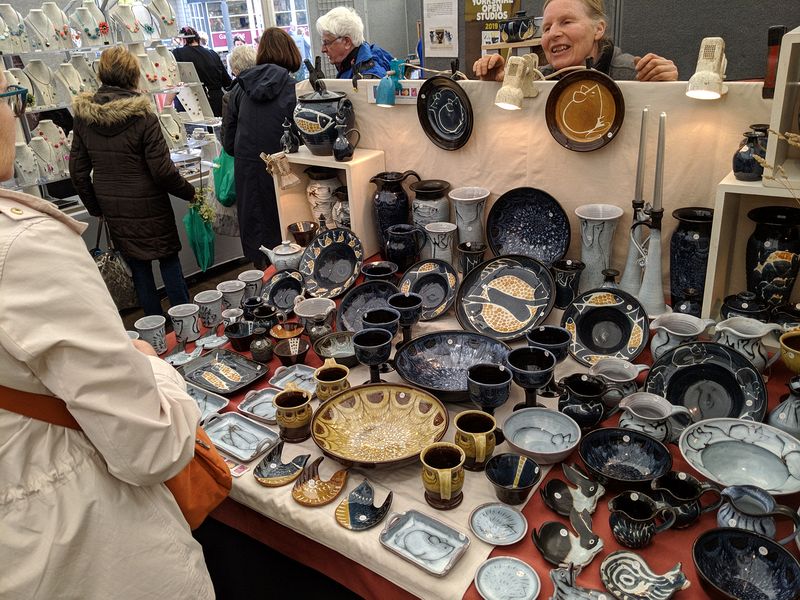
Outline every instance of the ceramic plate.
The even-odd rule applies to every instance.
[[[618,358],[631,362],[646,348],[649,337],[649,328],[648,317],[643,307],[634,297],[618,289],[599,288],[585,292],[574,299],[562,315],[561,326],[566,328],[570,333],[572,340],[568,348],[571,355],[582,364],[590,366],[601,359],[611,357]]]
[[[468,536],[429,516],[414,510],[410,510],[404,513],[391,515],[379,538],[382,545],[403,558],[433,575],[441,577],[447,574],[466,551],[470,543]]]
[[[490,259],[471,270],[463,280],[457,294],[456,309],[458,321],[464,328],[502,340],[513,340],[523,336],[526,332],[542,322],[549,314],[553,306],[555,295],[555,284],[548,268],[537,260],[525,256],[511,255]]]
[[[499,546],[515,544],[525,536],[528,526],[527,521],[521,512],[499,502],[494,502],[481,505],[472,511],[469,518],[470,528],[477,537],[488,544]]]
[[[712,342],[695,342],[680,345],[664,354],[656,361],[648,374],[644,387],[645,391],[665,397],[673,404],[684,406],[689,409],[695,422],[706,419],[731,417],[757,421],[763,421],[767,408],[767,391],[762,377],[749,360],[734,349]]]
[[[594,70],[581,70],[567,74],[558,81],[548,95],[545,111],[546,122],[550,133],[559,144],[570,150],[582,152],[595,150],[604,146],[614,139],[621,126],[624,119],[625,108],[623,96],[617,84],[609,76]]]
[[[478,592],[484,600],[533,600],[539,596],[541,584],[538,576],[531,566],[519,559],[508,556],[500,556],[487,560],[479,566],[475,576],[475,584]]]
[[[270,449],[279,442],[279,435],[265,426],[234,412],[229,412],[222,415],[211,415],[204,426],[204,428],[213,444],[221,451],[242,462],[247,462],[252,460],[262,453]]]
[[[571,231],[568,216],[556,199],[544,191],[529,187],[520,187],[509,191],[499,197],[492,206],[487,219],[486,234],[488,243],[495,256],[508,255],[521,255],[536,259],[549,266],[554,262],[564,257],[570,245]]]
[[[473,111],[468,97],[461,86],[449,77],[441,76],[435,76],[426,80],[420,88],[417,99],[417,112],[420,123],[425,133],[432,142],[439,147],[446,150],[455,150],[466,144],[471,135],[473,127]]]
[[[271,425],[276,424],[276,408],[273,402],[275,396],[280,390],[273,388],[265,388],[260,390],[251,391],[247,393],[244,399],[238,406],[238,410],[254,420],[264,422]]]
[[[288,463],[283,463],[281,459],[284,445],[284,441],[280,440],[258,464],[253,471],[254,476],[258,483],[266,487],[280,487],[292,482],[299,477],[310,455],[306,454],[298,455]]]
[[[448,310],[455,300],[458,279],[455,269],[447,262],[437,259],[428,259],[412,265],[404,274],[400,282],[400,291],[404,293],[416,293],[423,297],[423,308],[421,320],[426,321],[434,319],[442,315]]]
[[[708,419],[688,426],[679,439],[679,448],[685,460],[696,470],[709,479],[724,487],[736,485],[755,485],[774,495],[790,494],[800,491],[800,441],[779,429],[759,423],[730,418]]]
[[[393,493],[390,491],[380,506],[374,506],[374,489],[366,478],[364,481],[351,492],[348,497],[337,506],[335,516],[337,523],[344,528],[355,531],[361,531],[369,529],[379,524],[387,515],[392,503]]]
[[[207,417],[212,414],[221,412],[229,403],[227,399],[187,382],[187,393],[196,401],[201,412],[201,424]]]
[[[292,269],[277,272],[267,282],[262,292],[262,297],[266,303],[290,315],[293,311],[295,297],[304,295],[305,290],[305,286],[302,272]]]
[[[311,425],[312,439],[324,454],[347,466],[373,467],[395,467],[416,462],[421,451],[427,446],[443,438],[448,425],[448,411],[439,400],[427,392],[402,384],[379,383],[354,387],[340,393],[323,403],[313,415]]]
[[[304,278],[307,292],[314,297],[334,298],[343,294],[354,284],[359,274],[363,258],[363,250],[360,240],[349,228],[334,228],[320,232],[306,248],[301,258],[299,269]]]
[[[343,469],[336,471],[327,482],[320,478],[318,469],[325,457],[318,457],[315,461],[305,467],[300,475],[295,481],[292,491],[292,496],[295,501],[304,506],[315,507],[327,504],[335,500],[344,488],[348,477],[348,469]]]
[[[266,375],[268,371],[267,367],[232,351],[217,349],[186,364],[180,370],[186,380],[206,390],[220,394],[227,394],[234,393]]]
[[[338,330],[357,332],[363,328],[361,321],[361,315],[371,309],[388,307],[388,298],[399,291],[394,284],[384,281],[366,281],[351,289],[343,298],[338,308],[336,318],[336,326]]]
[[[506,356],[510,349],[505,343],[483,335],[464,331],[442,331],[421,336],[400,347],[395,356],[395,370],[406,381],[431,392],[443,401],[450,402],[464,402],[468,400],[467,385],[467,372],[470,367],[479,363],[488,363],[503,364]]]

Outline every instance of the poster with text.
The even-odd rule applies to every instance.
[[[464,10],[465,24],[465,64],[470,65],[485,53],[480,46],[500,42],[499,29],[499,22],[512,19],[520,8],[520,0],[465,0]]]
[[[425,55],[433,57],[458,57],[458,0],[423,0],[424,21],[425,29],[423,36],[425,47]]]

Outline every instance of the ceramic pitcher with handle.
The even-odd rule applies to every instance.
[[[673,348],[683,343],[694,341],[709,327],[715,323],[711,319],[701,319],[690,315],[678,313],[670,313],[658,316],[650,324],[651,329],[655,331],[650,347],[654,362]]]
[[[782,329],[781,325],[770,323],[765,323],[746,317],[731,317],[717,324],[715,330],[715,341],[733,348],[748,358],[761,373],[781,355],[778,351],[770,357],[763,343],[763,338],[770,333]]]

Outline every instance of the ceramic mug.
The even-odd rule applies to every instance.
[[[222,293],[218,290],[207,290],[199,293],[194,296],[194,301],[199,307],[199,314],[202,325],[207,328],[211,329],[219,325],[222,321],[221,315],[222,307]]]
[[[160,315],[151,315],[140,318],[134,323],[134,327],[141,339],[149,343],[159,355],[163,354],[167,350],[165,329],[166,318]]]
[[[474,268],[483,262],[486,249],[486,245],[478,242],[471,242],[467,241],[458,244],[459,267],[464,277]]]
[[[311,405],[311,394],[292,383],[288,383],[285,389],[277,394],[273,399],[273,403],[276,408],[276,418],[279,428],[279,436],[285,441],[291,443],[302,442],[310,437],[310,428],[313,411]]]
[[[673,471],[652,481],[651,486],[655,500],[665,502],[674,508],[676,515],[675,528],[683,528],[692,524],[703,514],[719,508],[722,502],[720,490],[717,486],[709,482],[702,482],[688,473]],[[704,506],[701,502],[701,498],[709,492],[717,497],[712,502]]]
[[[485,464],[492,455],[496,444],[495,431],[497,425],[493,416],[478,410],[467,410],[456,415],[454,422],[456,430],[454,438],[455,444],[461,448],[465,454],[464,468],[473,471],[480,471],[485,468]]]
[[[656,534],[672,527],[676,520],[676,510],[664,502],[658,502],[641,492],[631,491],[626,491],[613,498],[608,505],[610,513],[609,521],[613,536],[620,545],[635,549],[642,548],[650,544]],[[656,523],[659,517],[664,521],[660,524]]]
[[[424,497],[428,504],[437,510],[447,510],[452,509],[460,505],[463,499],[464,467],[466,456],[463,450],[457,445],[445,442],[438,442],[428,446],[421,452],[420,457],[422,464],[422,480],[425,491]]]
[[[200,307],[195,304],[180,304],[170,308],[167,313],[171,318],[173,325],[177,343],[188,342],[192,342],[198,339],[200,335],[199,316]]]
[[[449,264],[453,265],[453,248],[455,244],[454,238],[455,238],[457,226],[452,223],[442,222],[428,223],[425,227],[429,242],[423,250],[422,254],[424,259],[430,258],[443,260]]]
[[[244,282],[245,285],[243,297],[246,299],[255,296],[260,296],[263,285],[264,270],[253,269],[242,272],[238,276],[238,280]]]
[[[347,378],[350,370],[346,367],[337,363],[334,358],[327,358],[322,366],[315,371],[314,378],[317,384],[316,393],[318,399],[322,402],[341,392],[350,388],[350,385]]]
[[[219,283],[215,288],[223,294],[223,309],[236,309],[240,308],[245,292],[246,283],[244,281],[234,280],[230,280]]]

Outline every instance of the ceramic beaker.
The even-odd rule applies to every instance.
[[[167,349],[165,333],[165,326],[166,318],[160,315],[151,315],[140,318],[134,323],[134,327],[141,339],[149,343],[159,355],[163,354]]]
[[[177,343],[196,341],[200,337],[200,329],[198,316],[200,308],[195,304],[180,304],[170,308],[167,313],[171,318],[173,325]]]
[[[489,190],[481,187],[460,187],[450,191],[449,196],[453,203],[455,211],[459,242],[484,243],[484,225],[483,218],[486,202],[489,196]]]
[[[425,226],[429,242],[428,246],[429,252],[423,252],[423,257],[443,260],[449,264],[453,265],[453,250],[455,243],[455,233],[457,228],[456,224],[441,222],[431,223]]]
[[[445,442],[438,442],[428,446],[420,453],[420,460],[422,464],[422,480],[425,491],[424,496],[429,505],[436,509],[443,510],[452,509],[460,505],[463,499],[464,467],[466,456],[463,450],[457,445]]]
[[[316,392],[317,398],[322,402],[343,391],[349,389],[350,385],[347,378],[350,370],[346,367],[337,363],[335,359],[331,358],[326,358],[322,366],[315,371],[314,376],[317,385]]]
[[[459,267],[464,277],[475,267],[479,265],[483,261],[486,249],[486,245],[482,243],[475,243],[467,241],[459,243],[457,247],[459,258]]]
[[[310,437],[310,428],[313,411],[311,404],[312,395],[296,386],[293,382],[289,382],[284,389],[274,397],[273,402],[276,408],[276,418],[279,428],[279,436],[285,441],[291,443],[302,442]]]
[[[450,218],[450,208],[447,193],[451,186],[447,181],[439,180],[424,180],[412,183],[409,187],[415,193],[415,197],[412,201],[411,206],[413,223],[422,227],[432,222],[448,222]]]
[[[586,266],[581,278],[580,290],[584,291],[600,287],[604,281],[603,270],[608,269],[610,264],[613,239],[618,220],[622,216],[624,211],[618,206],[607,204],[587,204],[574,209],[580,221],[581,241],[581,260]]]
[[[260,295],[263,285],[264,270],[253,269],[242,272],[238,276],[238,280],[245,282],[245,287],[243,297],[245,299]]]
[[[562,310],[567,308],[577,296],[580,285],[581,275],[585,268],[584,263],[580,261],[565,259],[554,261],[551,268],[553,273],[556,286],[555,299],[554,303],[555,307]]]
[[[216,289],[222,293],[222,306],[223,310],[228,309],[236,309],[240,308],[244,296],[246,284],[244,281],[236,280],[231,280],[227,281],[223,281],[216,286]]]
[[[480,471],[484,469],[486,463],[493,453],[496,444],[495,431],[497,425],[494,417],[484,412],[476,410],[469,410],[459,413],[454,420],[455,432],[454,441],[465,453],[465,459],[464,468],[473,471]]]

